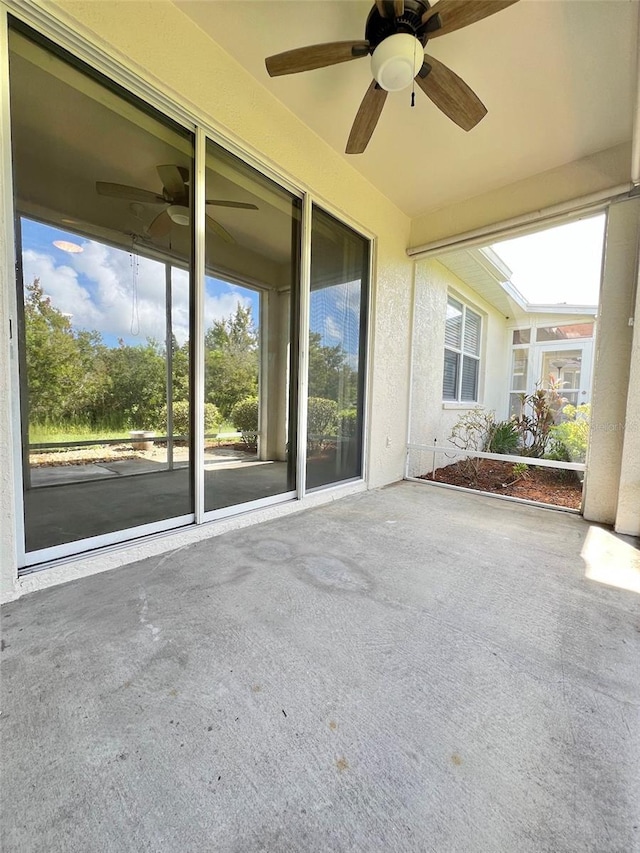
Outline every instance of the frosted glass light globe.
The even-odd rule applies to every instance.
[[[189,210],[186,206],[180,205],[172,205],[167,208],[167,212],[172,221],[178,225],[185,226],[189,224]]]
[[[390,36],[383,40],[375,49],[371,58],[371,65],[372,75],[381,88],[391,92],[398,91],[408,87],[424,63],[424,54],[422,45],[415,37],[407,33],[399,33]]]

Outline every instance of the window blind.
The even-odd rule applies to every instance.
[[[463,348],[465,352],[478,356],[480,353],[481,319],[479,315],[467,308],[465,315],[464,344]]]
[[[447,308],[445,328],[445,346],[458,349],[461,347],[463,305],[450,297],[447,304]]]
[[[459,354],[445,349],[444,356],[443,393],[443,400],[457,400],[457,384],[458,374]]]
[[[461,401],[477,401],[478,370],[479,360],[468,356],[463,356],[461,390]]]

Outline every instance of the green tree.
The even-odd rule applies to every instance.
[[[181,401],[188,401],[189,397],[189,380],[190,354],[189,341],[185,342],[181,348],[178,344],[176,338],[172,335],[172,369],[173,383],[172,390],[174,402]]]
[[[105,402],[113,425],[138,429],[144,429],[157,422],[166,401],[166,363],[164,354],[157,342],[149,338],[144,345],[133,346],[127,345],[121,340],[118,347],[107,351],[106,358],[106,366],[111,382]]]
[[[253,322],[251,306],[244,306],[238,303],[235,312],[228,317],[214,322],[205,335],[205,400],[215,404],[224,418],[229,418],[234,405],[240,400],[257,394],[259,357],[258,334]]]
[[[358,374],[349,366],[347,356],[341,345],[328,346],[322,344],[322,335],[317,332],[310,332],[309,339],[309,396],[334,400],[340,408],[349,408],[355,406],[357,401],[358,383]]]
[[[52,304],[50,298],[46,296],[38,278],[27,287],[24,309],[25,327],[25,346],[30,422],[60,422],[66,419],[76,419],[83,416],[88,402],[100,396],[104,374],[96,367],[97,356],[101,358],[106,350],[97,332],[74,332],[70,319]]]

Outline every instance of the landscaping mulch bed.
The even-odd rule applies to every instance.
[[[479,460],[479,471],[475,482],[465,469],[465,464],[460,462],[437,469],[432,473],[421,475],[420,479],[427,480],[549,504],[567,508],[580,509],[582,497],[582,485],[576,473],[572,471],[530,466],[525,475],[515,479],[513,463],[490,460]]]

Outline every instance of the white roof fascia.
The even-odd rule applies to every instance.
[[[578,315],[580,314],[597,316],[598,306],[590,305],[582,305],[561,303],[549,304],[540,304],[526,303],[524,309],[527,313],[554,314],[560,315],[565,314]]]

